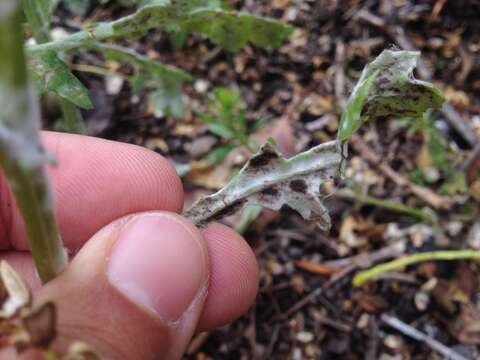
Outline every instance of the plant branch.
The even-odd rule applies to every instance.
[[[406,266],[414,264],[419,262],[439,260],[449,260],[472,259],[480,260],[480,251],[474,250],[450,250],[446,251],[442,251],[424,252],[410,255],[385,263],[376,266],[368,270],[356,274],[353,280],[354,286],[360,286],[369,281],[373,280],[383,273],[400,269]]]
[[[2,111],[0,115],[0,164],[15,196],[17,205],[24,220],[33,258],[41,279],[44,283],[56,276],[65,266],[67,259],[56,225],[48,180],[43,166],[46,156],[39,139],[39,111],[37,101],[28,83],[25,56],[23,48],[23,34],[21,26],[22,10],[18,0],[3,0],[0,6],[0,53],[4,55],[0,56],[0,107]]]
[[[22,3],[25,15],[30,26],[33,36],[38,44],[48,43],[52,40],[50,34],[50,19],[46,18],[44,13],[40,9],[42,3],[37,0],[22,0]],[[70,132],[81,133],[85,131],[83,119],[80,110],[73,104],[67,100],[60,97],[58,97],[60,106],[64,120],[64,130]]]

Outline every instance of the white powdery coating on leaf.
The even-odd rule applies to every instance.
[[[233,180],[217,193],[199,200],[184,214],[194,222],[203,223],[228,214],[239,209],[248,203],[259,205],[278,211],[283,205],[287,205],[298,212],[307,220],[315,221],[322,230],[327,230],[330,226],[330,219],[327,210],[321,201],[320,184],[333,178],[338,171],[342,155],[338,150],[339,146],[339,141],[333,141],[320,145],[289,159],[284,159],[273,146],[267,143],[247,163]]]

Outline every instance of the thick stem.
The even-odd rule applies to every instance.
[[[22,3],[25,15],[30,26],[33,36],[38,44],[48,43],[52,40],[50,34],[50,19],[44,18],[45,12],[40,11],[41,3],[36,0],[22,0]],[[64,121],[63,126],[64,130],[69,132],[82,133],[85,131],[83,119],[79,109],[72,103],[65,99],[58,97],[58,98]]]
[[[0,155],[0,165],[11,187],[16,199],[17,205],[24,220],[33,258],[41,279],[44,283],[56,276],[65,266],[67,259],[58,231],[55,220],[49,185],[44,167],[45,154],[39,140],[39,119],[38,102],[28,84],[26,65],[23,47],[23,34],[21,26],[22,10],[18,0],[2,0],[0,7],[0,80]]]

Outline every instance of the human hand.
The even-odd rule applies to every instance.
[[[136,146],[82,136],[47,132],[43,134],[44,143],[58,161],[58,167],[49,170],[54,188],[55,207],[61,234],[65,245],[74,257],[62,274],[44,286],[40,285],[30,254],[22,220],[13,203],[13,198],[0,175],[0,242],[1,258],[7,261],[22,274],[35,292],[35,302],[55,301],[58,312],[58,335],[55,345],[58,349],[64,349],[74,340],[86,341],[108,359],[177,359],[181,357],[193,333],[215,328],[233,320],[246,311],[254,299],[258,285],[258,272],[254,255],[242,238],[229,228],[220,224],[212,224],[199,230],[179,214],[183,205],[183,191],[181,182],[169,162],[153,152]]]

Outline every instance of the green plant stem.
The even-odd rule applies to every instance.
[[[22,9],[18,0],[3,0],[0,9],[0,83],[0,158],[0,165],[10,185],[16,200],[17,205],[24,220],[33,258],[41,279],[44,283],[56,276],[65,266],[67,259],[59,234],[54,215],[53,203],[50,194],[50,188],[44,166],[45,155],[39,140],[39,115],[38,102],[29,86],[23,44],[23,34],[21,26],[22,14]]]
[[[22,3],[25,15],[30,26],[32,32],[35,39],[38,44],[45,43],[51,41],[50,33],[50,23],[49,19],[44,18],[41,11],[39,11],[39,7],[41,7],[41,1],[33,0],[22,0]]]
[[[40,3],[36,0],[22,0],[22,3],[25,15],[30,26],[33,36],[38,44],[48,43],[52,40],[50,34],[50,20],[43,18],[41,10],[39,12]],[[58,98],[64,121],[63,126],[65,131],[79,133],[85,132],[84,122],[80,110],[73,104],[67,100],[60,97]]]
[[[426,252],[410,255],[385,263],[381,264],[370,269],[356,274],[353,280],[354,286],[360,286],[369,281],[373,280],[383,273],[397,270],[409,265],[420,262],[439,260],[449,260],[472,259],[480,260],[480,251],[476,250],[452,250],[450,251],[440,251]]]
[[[118,75],[123,77],[123,75],[117,73],[117,72],[101,67],[92,65],[84,64],[70,64],[71,69],[76,71],[89,73],[99,75],[105,76],[112,75]]]
[[[434,225],[436,224],[437,220],[435,213],[429,209],[419,209],[410,207],[403,204],[395,201],[379,199],[371,196],[359,193],[355,191],[345,189],[337,192],[336,195],[339,197],[350,200],[356,201],[362,204],[374,206],[386,209],[407,215],[427,224]]]

